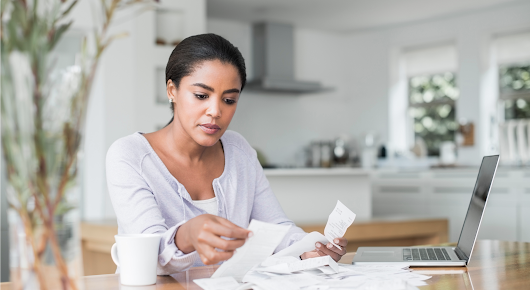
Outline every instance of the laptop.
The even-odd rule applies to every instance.
[[[385,264],[397,262],[409,264],[411,266],[466,266],[470,260],[488,198],[499,161],[499,155],[483,157],[476,182],[466,216],[456,248],[452,247],[359,247],[352,263],[356,265],[375,264]]]

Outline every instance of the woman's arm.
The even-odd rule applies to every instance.
[[[172,227],[168,227],[160,211],[156,200],[150,188],[142,176],[139,166],[132,164],[125,158],[127,151],[114,144],[109,150],[107,154],[106,167],[107,181],[110,197],[117,217],[120,233],[135,234],[162,234],[159,251],[159,265],[157,270],[158,274],[168,274],[186,270],[192,266],[198,257],[197,252],[183,253],[176,245],[174,241],[176,232],[186,221],[181,221]]]

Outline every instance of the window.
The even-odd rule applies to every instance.
[[[495,40],[495,49],[499,72],[499,95],[501,110],[504,111],[504,120],[530,118],[530,32],[523,32],[498,36]]]
[[[456,47],[452,42],[444,43],[425,44],[420,46],[399,48],[391,52],[391,88],[389,98],[389,142],[395,152],[407,154],[414,145],[416,137],[420,137],[425,141],[427,156],[438,156],[441,142],[446,141],[454,141],[457,128],[456,119],[456,100],[459,94],[456,84],[456,77],[455,73],[458,69],[458,60]]]
[[[456,86],[455,74],[450,72],[410,77],[408,82],[409,102],[409,113],[412,120],[415,137],[421,137],[425,142],[429,156],[439,156],[440,143],[444,141],[455,141],[455,135],[458,125],[455,119],[455,102],[458,98],[459,92]]]
[[[500,97],[504,104],[504,114],[505,120],[516,119],[530,119],[530,64],[525,65],[506,65],[500,66],[499,73],[499,77]]]

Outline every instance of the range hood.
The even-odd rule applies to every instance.
[[[247,83],[245,88],[252,91],[275,93],[289,93],[294,94],[313,93],[327,90],[318,82],[296,80],[294,77],[294,54],[293,31],[293,26],[289,24],[283,24],[266,22],[254,24],[252,28],[253,60],[253,79]]]

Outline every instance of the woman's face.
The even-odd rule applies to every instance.
[[[174,86],[172,82],[168,80],[168,97],[174,99],[175,125],[180,124],[185,133],[199,145],[208,147],[214,145],[224,133],[229,125],[235,113],[240,93],[242,83],[236,67],[231,64],[222,62],[218,60],[205,61],[197,65],[193,73],[188,76],[182,78],[178,89]]]

